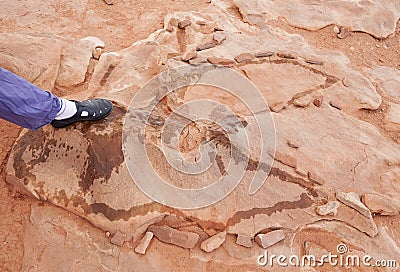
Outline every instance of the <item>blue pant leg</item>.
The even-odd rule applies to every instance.
[[[50,92],[43,90],[11,72],[5,69],[0,68],[0,118],[1,118],[16,124],[29,129],[37,129],[51,122],[55,118],[61,107],[59,98]]]

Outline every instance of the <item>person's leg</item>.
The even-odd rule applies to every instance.
[[[76,122],[85,121],[94,121],[102,119],[109,115],[113,108],[111,101],[104,99],[96,99],[81,101],[73,101],[59,98],[53,94],[47,91],[41,89],[20,77],[7,70],[0,68],[0,118],[4,119],[29,129],[37,129],[49,123],[57,128],[62,128],[70,125]]]
[[[54,119],[61,108],[61,104],[60,99],[51,93],[43,90],[11,72],[7,70],[0,68],[0,118],[4,119],[11,122],[26,128],[33,129],[37,129],[44,125],[49,124]]]

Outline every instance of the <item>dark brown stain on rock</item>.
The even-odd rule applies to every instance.
[[[110,64],[110,65],[107,70],[100,82],[100,86],[104,86],[105,85],[107,81],[114,69],[115,69],[116,65]]]
[[[37,131],[29,131],[19,140],[17,142],[13,149],[15,154],[14,158],[13,167],[15,171],[15,176],[20,179],[23,179],[30,174],[29,172],[39,163],[45,162],[48,158],[52,147],[56,147],[57,143],[55,139],[46,140],[46,135],[42,128]],[[33,159],[26,163],[22,158],[26,151],[31,151]]]
[[[262,214],[269,216],[276,212],[280,212],[284,210],[299,209],[304,209],[310,207],[314,204],[313,200],[305,193],[302,193],[299,200],[295,201],[282,201],[277,203],[273,206],[264,208],[254,208],[250,210],[244,211],[239,211],[234,214],[227,222],[227,226],[232,226],[237,224],[243,219],[249,219],[254,217],[255,215]]]
[[[109,133],[96,135],[95,130],[84,129],[86,130],[83,136],[90,142],[87,148],[88,157],[86,160],[84,170],[81,174],[79,184],[85,194],[88,191],[96,178],[102,182],[109,180],[114,169],[118,172],[118,167],[123,163],[124,159],[122,148],[122,133],[124,110],[119,107],[115,107],[112,114],[109,116],[107,121],[99,122],[96,127],[100,130],[103,130],[110,126],[112,127]],[[91,124],[84,124],[89,126]]]
[[[124,161],[122,150],[122,134],[123,118],[127,109],[121,106],[115,106],[112,114],[102,121],[78,123],[64,129],[68,130],[79,129],[83,135],[82,136],[90,143],[86,151],[89,155],[85,163],[79,184],[84,192],[87,193],[95,178],[104,181],[109,179],[113,170],[118,168]],[[51,151],[59,148],[67,149],[63,157],[71,157],[69,153],[75,148],[72,146],[68,146],[63,142],[58,142],[61,140],[54,139],[50,132],[46,132],[42,129],[35,131],[27,131],[16,143],[13,149],[15,155],[14,156],[13,166],[16,177],[22,180],[27,184],[30,180],[34,180],[31,170],[39,163],[45,163],[49,157]],[[27,153],[31,155],[32,159],[24,162],[23,155]],[[95,133],[103,131],[111,126],[110,133],[100,134]]]

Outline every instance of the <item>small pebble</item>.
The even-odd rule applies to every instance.
[[[97,47],[93,49],[92,53],[92,57],[97,60],[99,60],[101,55],[103,51],[103,48],[101,47]]]
[[[323,98],[321,97],[317,97],[319,98],[314,99],[313,103],[316,107],[320,107],[322,104]]]
[[[289,146],[296,149],[300,147],[300,143],[298,141],[294,140],[288,140],[287,142],[288,146]]]
[[[336,36],[340,39],[343,39],[349,36],[350,33],[348,28],[346,27],[341,27],[340,29],[340,33]]]
[[[182,20],[184,21],[180,21],[178,24],[178,28],[180,29],[184,29],[188,26],[191,25],[191,21],[189,20]]]
[[[339,27],[335,25],[333,28],[333,31],[337,34],[341,33],[340,32],[340,31]]]

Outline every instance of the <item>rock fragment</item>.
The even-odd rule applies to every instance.
[[[272,231],[265,234],[258,234],[255,239],[255,240],[259,246],[265,249],[279,242],[285,238],[284,232],[281,230],[274,230],[276,231]]]
[[[235,62],[242,63],[246,63],[251,61],[254,57],[254,55],[250,53],[243,53],[239,55],[234,58],[237,61]]]
[[[289,146],[296,149],[300,147],[300,145],[301,145],[299,141],[292,139],[287,141],[288,146]]]
[[[348,206],[356,210],[361,214],[368,218],[372,218],[372,216],[370,210],[360,201],[360,197],[357,193],[353,192],[345,193],[340,191],[336,193],[336,197],[339,201]]]
[[[212,64],[222,66],[231,66],[235,65],[235,62],[232,60],[224,58],[216,57],[208,57],[207,60],[209,62]]]
[[[152,232],[146,232],[144,236],[140,242],[135,249],[135,252],[143,255],[145,254],[148,247],[154,235]]]
[[[362,201],[365,206],[373,213],[379,214],[382,215],[395,215],[399,214],[399,212],[394,204],[392,203],[394,200],[386,196],[376,194],[372,194],[368,193],[362,196]]]
[[[92,56],[94,59],[99,60],[101,55],[103,51],[103,48],[101,47],[97,47],[93,49]]]
[[[227,37],[225,33],[220,31],[216,32],[213,35],[213,40],[214,40],[216,44],[220,44],[225,40],[226,40]]]
[[[206,21],[200,20],[195,22],[197,23],[195,24],[202,25],[206,25]]]
[[[195,58],[189,60],[189,63],[192,65],[197,65],[202,63],[206,63],[207,62],[207,58],[203,56],[199,56]]]
[[[322,97],[318,97],[314,99],[313,103],[316,107],[320,107],[322,105],[323,97],[321,96]]]
[[[320,65],[320,66],[324,65],[324,62],[319,60],[309,59],[305,59],[305,62],[311,64],[316,65]]]
[[[258,52],[254,54],[256,56],[254,57],[260,58],[273,56],[275,53],[276,52],[268,51],[261,51],[263,52]]]
[[[197,243],[199,239],[199,235],[195,233],[184,231],[180,231],[172,228],[168,226],[157,226],[153,225],[148,228],[148,231],[152,232],[160,241],[170,244],[176,245],[180,247],[190,249],[194,247]]]
[[[339,27],[335,25],[333,28],[334,33],[339,34],[340,32],[340,31]]]
[[[123,245],[126,240],[127,236],[126,234],[119,231],[117,231],[113,236],[110,241],[111,243],[120,247]]]
[[[201,51],[215,47],[217,45],[213,42],[209,43],[201,45],[200,45],[196,47],[196,51]]]
[[[253,241],[252,243],[253,237],[251,237],[247,235],[238,234],[237,236],[236,243],[236,244],[249,248],[253,246]]]
[[[339,34],[336,36],[340,39],[343,39],[349,36],[350,32],[348,28],[346,27],[341,27],[340,30]]]
[[[281,102],[277,102],[271,105],[270,106],[270,110],[276,113],[278,113],[283,110],[286,106],[286,103]]]
[[[201,249],[206,252],[211,252],[215,250],[221,246],[225,241],[226,237],[226,231],[223,231],[209,238],[201,243]]]
[[[113,0],[102,0],[108,5],[113,5]]]
[[[297,57],[295,55],[287,53],[277,53],[277,56],[281,58],[290,59],[296,59]]]
[[[179,22],[178,24],[178,28],[180,29],[184,29],[190,25],[191,25],[191,21],[186,19],[184,20]]]
[[[337,214],[337,210],[340,204],[338,201],[330,201],[324,205],[320,206],[319,205],[316,209],[317,214],[321,215],[322,216],[331,215],[335,215]]]
[[[197,52],[195,51],[190,51],[192,52],[187,52],[182,58],[183,61],[188,61],[197,57]]]
[[[311,102],[309,96],[302,96],[304,97],[300,97],[294,100],[293,99],[293,103],[295,106],[304,108],[309,106]]]

